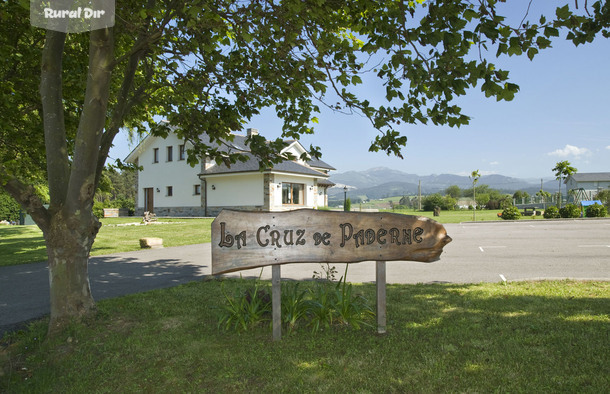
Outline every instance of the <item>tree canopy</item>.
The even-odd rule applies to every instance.
[[[163,136],[170,130],[157,119],[165,118],[179,137],[194,145],[188,156],[193,165],[201,154],[225,164],[245,159],[238,149],[228,153],[200,143],[199,134],[208,133],[211,142],[230,141],[232,133],[264,108],[272,107],[283,122],[283,136],[268,144],[261,135],[248,139],[249,149],[259,157],[262,168],[287,158],[280,154],[285,139],[313,132],[321,106],[365,116],[379,132],[369,149],[401,156],[407,140],[397,129],[402,123],[465,125],[469,118],[454,101],[475,87],[498,100],[511,100],[518,90],[506,70],[499,69],[491,62],[495,56],[524,54],[532,59],[563,31],[576,45],[592,41],[598,35],[609,36],[610,12],[605,0],[578,7],[560,6],[552,17],[530,17],[527,13],[513,25],[505,16],[509,5],[497,0],[458,0],[377,2],[372,0],[268,1],[198,0],[186,2],[173,0],[123,1],[116,3],[116,26],[81,34],[69,34],[30,27],[26,2],[8,0],[0,3],[0,75],[2,79],[0,105],[0,185],[30,213],[45,234],[51,278],[51,327],[62,318],[84,314],[93,308],[87,277],[87,257],[100,225],[91,212],[95,193],[113,140],[121,128]],[[50,207],[44,208],[40,194],[31,186],[45,179],[49,188]],[[375,81],[385,93],[385,102],[372,102],[365,92]],[[311,146],[310,155],[318,156],[318,149]]]

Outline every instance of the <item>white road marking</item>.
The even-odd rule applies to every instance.
[[[587,248],[592,247],[590,248],[601,247],[605,247],[610,248],[610,245],[578,245],[579,248]]]

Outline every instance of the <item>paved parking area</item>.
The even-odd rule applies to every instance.
[[[387,283],[423,283],[440,282],[463,283],[498,282],[502,280],[500,275],[509,280],[551,279],[564,278],[605,280],[610,279],[610,220],[539,221],[489,222],[446,224],[445,228],[454,241],[445,247],[440,261],[429,263],[395,261],[387,263]],[[375,262],[350,264],[348,276],[351,282],[370,282],[375,280]],[[294,264],[282,266],[282,278],[310,279],[314,270],[319,271],[319,264]],[[261,269],[242,271],[242,275],[258,276]],[[271,268],[264,268],[263,278],[271,278]],[[345,265],[337,264],[339,275],[343,274]]]

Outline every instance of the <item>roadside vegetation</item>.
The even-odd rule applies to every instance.
[[[452,284],[387,285],[388,334],[379,336],[375,327],[364,326],[358,331],[347,325],[324,327],[314,333],[309,326],[295,327],[278,342],[271,342],[271,328],[266,321],[242,332],[225,331],[219,324],[226,293],[239,293],[247,289],[243,280],[226,279],[205,281],[98,302],[98,313],[87,322],[71,325],[62,336],[46,339],[47,321],[34,322],[28,329],[4,337],[0,346],[0,392],[318,392],[567,392],[596,393],[605,392],[609,386],[610,344],[607,329],[610,324],[610,283],[562,281],[458,285]],[[354,292],[374,301],[375,285],[354,285]],[[299,282],[299,289],[315,291],[316,281]],[[261,287],[269,287],[270,283],[262,282]]]

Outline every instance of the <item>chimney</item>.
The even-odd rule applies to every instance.
[[[259,134],[258,129],[254,128],[248,128],[247,131],[247,136],[250,137]]]

